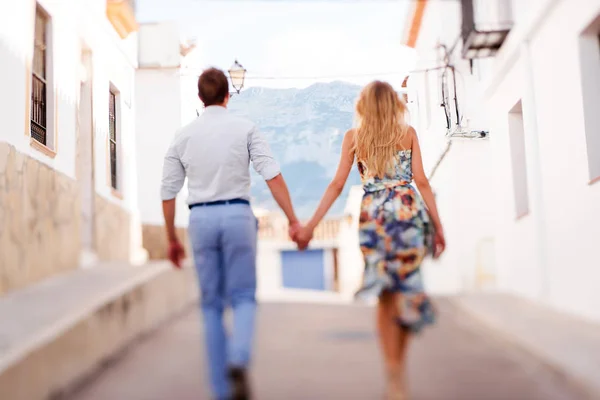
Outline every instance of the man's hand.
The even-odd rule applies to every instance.
[[[175,239],[169,243],[168,255],[169,260],[173,263],[176,268],[181,269],[181,262],[185,257],[185,253],[184,249],[179,240]]]
[[[267,185],[273,196],[273,197],[286,216],[289,222],[289,229],[290,237],[292,237],[293,231],[299,224],[294,211],[288,189],[282,174],[279,174],[271,179],[266,181]]]
[[[309,243],[312,239],[313,235],[313,230],[307,227],[301,227],[296,233],[293,239],[296,243],[298,247],[299,250],[304,250],[308,247]]]
[[[167,200],[163,200],[163,211],[168,242],[169,242],[168,255],[169,260],[173,263],[176,268],[181,268],[181,262],[185,256],[184,248],[179,241],[177,236],[174,222],[175,218],[176,202],[176,198]]]
[[[289,222],[288,229],[289,238],[294,241],[297,233],[302,228],[301,224],[297,221],[293,222]]]

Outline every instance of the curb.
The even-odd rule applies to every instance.
[[[475,311],[468,306],[464,305],[459,298],[448,298],[447,299],[449,305],[456,310],[465,314],[476,323],[488,334],[496,340],[518,349],[523,352],[534,358],[547,368],[551,370],[575,388],[580,390],[583,399],[595,400],[600,398],[600,390],[594,387],[576,374],[572,373],[566,368],[550,359],[541,352],[534,349],[519,338],[519,335],[513,334],[508,330],[503,328],[503,324],[495,321],[495,319],[487,317],[482,313]]]

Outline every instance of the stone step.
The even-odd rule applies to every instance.
[[[52,278],[0,297],[0,395],[1,399],[26,400],[53,398],[68,390],[98,369],[104,362],[122,349],[133,340],[182,310],[197,298],[196,281],[192,268],[187,267],[181,271],[175,270],[166,262],[154,262],[138,266],[120,263],[101,264],[93,268],[80,270]]]

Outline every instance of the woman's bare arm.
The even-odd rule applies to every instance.
[[[412,142],[411,146],[412,150],[412,168],[414,181],[418,189],[422,196],[431,218],[436,231],[442,231],[442,226],[435,200],[429,181],[424,171],[422,160],[421,152],[416,132],[411,126],[409,132],[412,138]]]
[[[354,160],[354,154],[352,150],[354,138],[354,133],[352,129],[345,134],[342,145],[340,161],[335,176],[327,188],[320,202],[318,207],[310,221],[308,222],[307,226],[310,230],[314,230],[342,192],[352,167]]]

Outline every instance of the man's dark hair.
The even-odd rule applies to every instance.
[[[209,68],[200,75],[198,82],[198,94],[205,107],[221,104],[223,103],[229,92],[229,86],[227,78],[223,71],[216,68]]]

